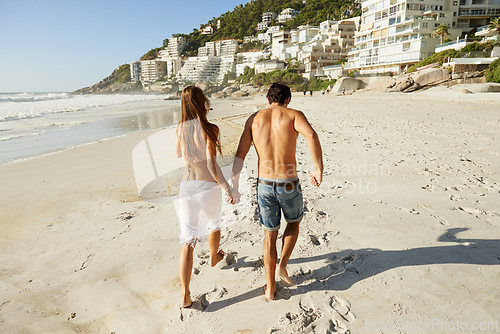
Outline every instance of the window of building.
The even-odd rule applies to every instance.
[[[428,23],[426,22],[422,23],[421,22],[421,27],[424,28],[428,28]]]

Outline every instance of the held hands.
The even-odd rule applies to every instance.
[[[241,201],[240,200],[241,195],[237,189],[233,188],[228,188],[230,189],[226,190],[226,202],[230,204],[237,204]]]
[[[310,174],[310,180],[312,185],[318,187],[319,187],[322,182],[322,172],[319,170],[317,169],[311,173]]]

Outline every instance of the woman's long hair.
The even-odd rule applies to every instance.
[[[200,152],[195,151],[200,149],[194,142],[194,129],[193,124],[200,123],[204,137],[207,143],[212,150],[217,151],[222,155],[219,133],[219,128],[214,124],[210,123],[207,119],[207,114],[210,107],[210,103],[208,99],[200,88],[193,86],[188,86],[184,88],[181,97],[181,104],[182,110],[178,129],[180,129],[182,133],[178,133],[178,140],[180,138],[183,155],[186,161],[189,161],[193,158],[200,156]]]

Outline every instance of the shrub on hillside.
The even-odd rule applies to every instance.
[[[500,83],[500,58],[498,58],[489,65],[488,73],[486,77],[486,80],[489,82]]]

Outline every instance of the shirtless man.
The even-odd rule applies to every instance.
[[[323,166],[322,159],[322,151],[317,134],[311,126],[302,112],[287,107],[291,99],[291,93],[289,87],[275,83],[270,88],[267,94],[267,98],[270,106],[250,116],[246,122],[244,130],[240,140],[232,173],[233,197],[237,203],[240,197],[238,190],[239,174],[242,168],[244,159],[253,143],[258,156],[258,177],[257,192],[260,221],[265,232],[263,255],[267,283],[265,289],[266,300],[274,300],[276,288],[275,275],[276,271],[282,282],[289,285],[293,284],[287,273],[287,264],[298,237],[299,229],[299,224],[303,216],[303,200],[301,187],[297,176],[296,161],[296,144],[299,132],[305,137],[315,166],[314,170],[310,175],[310,181],[315,186],[319,186],[322,181]],[[281,217],[282,210],[287,224],[283,237],[280,261],[277,267],[277,256],[276,243]]]

